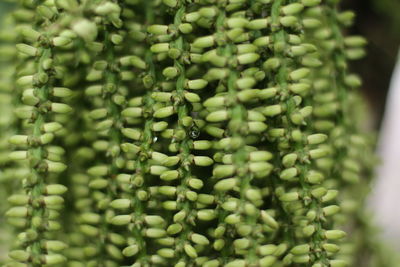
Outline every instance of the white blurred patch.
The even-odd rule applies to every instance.
[[[387,97],[386,104],[385,114],[379,138],[378,149],[378,153],[381,159],[381,163],[377,170],[377,176],[369,202],[369,205],[375,214],[378,223],[382,231],[383,237],[399,248],[400,248],[400,60],[398,60],[397,65],[394,71],[392,78],[389,92]]]

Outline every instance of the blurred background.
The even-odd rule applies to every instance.
[[[360,74],[364,82],[362,89],[363,93],[370,107],[370,120],[365,123],[378,132],[378,141],[377,150],[382,162],[377,170],[377,178],[374,184],[369,203],[384,236],[400,251],[400,129],[400,84],[400,62],[398,58],[400,43],[400,0],[342,0],[342,10],[353,9],[357,15],[354,26],[346,31],[350,34],[355,34],[365,36],[369,42],[367,55],[364,59],[352,63],[353,72]],[[12,8],[12,4],[1,0],[0,5],[0,19]],[[398,62],[397,77],[394,70]]]

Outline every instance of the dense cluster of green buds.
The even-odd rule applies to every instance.
[[[359,113],[360,100],[355,89],[361,85],[360,79],[349,72],[347,61],[362,58],[366,41],[360,36],[344,37],[340,28],[351,25],[354,14],[350,11],[338,12],[336,0],[120,0],[18,0],[1,36],[0,54],[5,63],[1,70],[1,126],[0,154],[2,195],[9,194],[6,220],[17,229],[5,266],[20,267],[53,266],[86,267],[150,266],[259,267],[301,266],[324,267],[360,266],[357,257],[365,252],[363,236],[368,231],[361,208],[366,194],[373,162],[371,138],[361,131]]]

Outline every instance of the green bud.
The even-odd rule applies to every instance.
[[[265,245],[259,246],[257,250],[258,250],[258,254],[262,256],[271,255],[273,255],[277,249],[277,246],[272,244],[267,244],[269,245]]]
[[[322,134],[312,134],[307,137],[307,141],[309,145],[310,144],[313,145],[322,143],[326,141],[328,137],[326,136],[328,135]]]
[[[280,22],[283,26],[288,27],[294,27],[298,21],[297,17],[293,16],[285,16],[280,18]]]
[[[321,0],[302,0],[301,2],[304,6],[311,7],[315,6],[321,3]]]
[[[284,202],[290,202],[299,200],[300,197],[298,193],[296,192],[288,192],[290,193],[286,193],[280,196],[279,199]]]
[[[311,71],[307,68],[301,68],[296,70],[295,70],[289,73],[289,78],[294,81],[297,81],[302,79],[306,77],[310,72]]]
[[[189,23],[181,23],[178,27],[179,30],[184,34],[188,34],[192,32],[193,30],[193,28],[191,24]]]
[[[316,159],[324,157],[328,155],[329,153],[330,152],[326,149],[322,148],[316,148],[318,149],[314,149],[309,151],[309,155],[312,159]]]
[[[175,78],[179,73],[179,70],[175,67],[168,67],[164,69],[162,73],[166,78],[171,79]]]
[[[18,51],[29,56],[35,57],[33,56],[38,56],[38,49],[34,47],[24,44],[17,44],[16,47]]]
[[[310,255],[300,255],[298,256],[294,256],[292,260],[294,261],[292,262],[299,263],[309,263],[310,261]]]
[[[186,81],[186,87],[189,89],[193,90],[197,90],[202,89],[207,86],[208,82],[208,81],[201,79],[198,79],[194,80],[190,80]]]
[[[291,253],[295,255],[301,255],[309,253],[310,249],[310,245],[308,244],[301,244],[303,245],[298,245],[294,247],[290,250]]]
[[[284,180],[289,180],[295,177],[296,175],[297,177],[298,172],[297,168],[293,167],[286,169],[284,169],[280,174],[280,178]]]
[[[272,153],[271,153],[267,151],[254,151],[249,153],[249,160],[252,161],[268,161],[272,159],[273,157]]]
[[[177,210],[177,202],[175,201],[165,201],[162,203],[162,207],[167,210]]]
[[[184,17],[184,19],[188,22],[193,22],[197,21],[200,17],[200,14],[197,12],[193,12],[189,13],[186,13]]]
[[[24,135],[15,135],[11,137],[10,137],[8,141],[10,141],[8,142],[14,145],[27,145],[28,143],[28,136]]]
[[[21,32],[23,36],[33,41],[37,41],[40,38],[41,34],[37,31],[29,27],[25,27],[27,28],[23,28],[22,32]]]
[[[224,179],[219,181],[214,185],[214,189],[217,191],[228,191],[232,189],[236,186],[238,182],[236,178],[230,178],[228,179]]]
[[[313,225],[309,225],[305,227],[302,230],[304,234],[308,237],[312,235],[315,231],[315,226]]]
[[[278,104],[279,105],[273,105],[265,107],[262,111],[262,112],[265,116],[272,117],[281,114],[283,110],[282,111],[282,106]]]
[[[31,86],[33,83],[34,76],[32,75],[26,75],[28,76],[23,76],[17,79],[16,84],[22,87],[23,86]]]
[[[138,245],[134,244],[132,245],[131,245],[127,247],[126,247],[122,250],[122,254],[127,257],[131,257],[135,255],[139,252],[139,248]]]
[[[336,240],[341,239],[346,236],[346,233],[344,231],[338,230],[328,230],[326,231],[325,231],[324,235],[326,239],[332,240]]]
[[[259,266],[262,267],[269,267],[274,265],[274,264],[277,260],[278,259],[274,256],[266,256],[262,258],[259,261]]]
[[[253,52],[256,52],[258,49],[258,47],[252,44],[240,44],[236,46],[237,52],[239,54],[245,54]]]
[[[249,170],[254,173],[258,172],[271,171],[273,167],[274,166],[267,162],[250,162],[249,165]]]
[[[193,42],[193,46],[197,48],[206,48],[210,47],[214,45],[215,39],[211,34],[210,36],[206,36],[198,38]]]
[[[21,194],[15,194],[11,196],[6,200],[11,204],[14,205],[25,205],[29,203],[30,199],[31,198],[27,195]]]
[[[219,239],[215,240],[213,244],[213,248],[217,251],[219,251],[223,249],[225,245],[225,241],[222,239]]]
[[[346,37],[344,40],[345,45],[349,47],[361,47],[366,45],[367,44],[367,40],[364,37],[360,36],[348,36],[350,37]]]
[[[14,151],[9,154],[9,159],[14,160],[24,160],[28,158],[28,151]]]
[[[243,77],[245,78],[241,78],[236,81],[236,86],[240,89],[244,90],[245,89],[249,89],[253,87],[256,83],[256,80],[254,78],[250,77]]]
[[[330,260],[329,263],[331,267],[345,267],[349,266],[348,262],[347,262],[343,260]]]
[[[243,65],[246,64],[250,64],[256,62],[260,57],[260,55],[256,53],[245,53],[247,54],[242,54],[237,57],[238,62]]]
[[[183,229],[182,225],[178,223],[173,224],[169,225],[167,229],[167,233],[170,235],[174,235],[180,233]]]
[[[193,144],[193,149],[198,150],[207,150],[211,148],[212,144],[210,141],[206,140],[197,140],[199,141],[194,141]]]
[[[170,186],[162,186],[158,187],[158,192],[164,195],[169,196],[173,196],[175,195],[177,190],[176,187]]]
[[[5,214],[8,217],[18,217],[23,218],[28,216],[30,212],[29,211],[27,207],[17,206],[18,207],[13,207],[8,210]]]
[[[245,25],[245,27],[251,30],[261,30],[267,28],[268,24],[268,19],[264,18],[266,19],[258,19],[252,20]]]
[[[202,266],[205,267],[218,267],[220,266],[220,262],[216,259],[215,260],[211,260],[203,263]]]
[[[277,69],[280,65],[281,63],[279,59],[277,58],[272,57],[272,58],[267,59],[263,64],[263,66],[262,64],[264,70],[268,71]]]
[[[184,250],[187,255],[191,258],[197,258],[198,256],[197,252],[195,248],[189,244],[186,243],[184,246]]]
[[[53,195],[55,196],[47,196],[43,197],[43,202],[44,200],[45,205],[50,206],[60,205],[64,203],[64,199],[61,197],[57,195]]]
[[[311,194],[316,198],[320,198],[324,195],[326,194],[327,190],[325,187],[318,187],[316,188],[312,190],[311,189]]]
[[[265,47],[269,45],[271,40],[269,36],[263,36],[258,38],[253,41],[253,44],[258,47]]]
[[[207,194],[199,194],[197,199],[198,203],[200,203],[206,205],[210,205],[214,203],[215,201],[215,197],[213,195]]]
[[[172,106],[168,106],[166,107],[160,108],[155,111],[153,115],[154,115],[155,118],[165,118],[170,116],[174,114],[174,107]]]
[[[323,247],[325,251],[332,253],[337,253],[340,249],[340,247],[339,246],[335,244],[326,243],[321,246]]]
[[[340,211],[340,207],[336,205],[332,205],[325,207],[323,209],[322,208],[324,216],[331,216],[336,214]]]
[[[131,201],[128,199],[116,199],[111,202],[110,201],[110,206],[115,209],[126,209],[130,207],[131,207]]]
[[[158,132],[164,131],[168,126],[168,123],[163,121],[161,121],[159,122],[153,123],[152,128],[153,131]]]
[[[51,105],[51,109],[53,112],[62,114],[69,113],[73,110],[72,109],[69,105],[61,103],[52,103]]]
[[[304,7],[304,5],[299,3],[294,3],[282,7],[281,10],[283,14],[288,15],[293,15],[298,13],[302,11]]]
[[[131,215],[118,215],[114,217],[110,220],[111,224],[115,225],[119,225],[119,226],[123,225],[127,225],[127,224],[131,223]]]
[[[70,89],[63,87],[54,87],[52,90],[52,92],[53,96],[58,97],[62,97],[62,98],[66,97],[70,97],[72,95],[72,91]]]
[[[161,216],[155,215],[146,215],[144,219],[147,224],[151,226],[155,226],[164,224],[165,222],[165,221]]]
[[[166,181],[171,181],[179,178],[179,171],[175,170],[164,171],[160,176],[160,179]]]
[[[201,100],[200,96],[194,93],[186,92],[184,94],[185,99],[190,102],[193,103],[197,103],[201,101]]]
[[[321,198],[322,202],[328,202],[334,199],[335,199],[338,194],[338,191],[336,190],[328,190],[326,194]]]
[[[216,218],[216,214],[215,210],[211,209],[203,209],[198,211],[197,214],[198,219],[204,221],[210,221]]]
[[[188,185],[192,188],[197,190],[202,188],[204,184],[202,180],[194,178],[190,178],[188,181]]]
[[[240,17],[231,17],[227,19],[225,23],[230,28],[242,28],[246,26],[248,24],[248,20],[244,18]]]
[[[149,237],[150,238],[160,238],[165,236],[167,232],[163,229],[153,228],[148,228],[148,229],[144,231],[145,236]]]
[[[62,256],[64,255],[56,254],[52,254],[48,255],[45,255],[43,261],[46,265],[50,266],[52,265],[56,265],[60,266],[63,263],[67,261],[66,257]]]
[[[136,107],[132,107],[124,109],[121,113],[122,116],[130,118],[134,118],[141,117],[143,113],[143,112],[142,108]]]
[[[211,112],[206,118],[207,121],[212,122],[219,122],[224,121],[228,119],[229,119],[229,114],[227,110],[219,110],[217,111]]]
[[[267,212],[263,210],[261,212],[261,218],[264,223],[273,229],[278,229],[279,225],[277,221]]]
[[[125,143],[121,144],[121,146],[122,151],[123,151],[127,153],[131,153],[135,154],[139,152],[141,149],[141,148],[133,144],[129,143]]]
[[[228,177],[234,174],[235,170],[235,166],[231,165],[218,165],[214,167],[213,172],[213,177],[218,178],[216,179],[221,178]]]
[[[60,36],[58,37],[56,37],[52,39],[52,41],[53,45],[57,47],[61,47],[66,46],[71,43],[71,39],[66,37]]]
[[[50,185],[47,185],[45,189],[45,193],[51,195],[61,195],[65,193],[68,190],[66,186],[59,184],[54,184]]]
[[[166,248],[162,248],[157,251],[157,254],[164,258],[174,258],[175,256],[175,251],[172,249]]]
[[[194,156],[193,159],[194,164],[197,166],[209,166],[213,164],[214,162],[210,157],[204,156]]]
[[[121,128],[121,133],[126,137],[130,139],[136,140],[140,140],[142,136],[142,132],[140,130],[131,128],[123,128],[122,130]]]
[[[194,242],[195,244],[202,245],[209,245],[210,242],[209,241],[205,236],[198,234],[194,233],[190,235],[190,240]]]
[[[52,142],[54,138],[54,134],[50,133],[46,133],[40,136],[40,140],[41,144],[48,144]]]
[[[350,74],[345,77],[345,84],[350,87],[360,87],[362,83],[360,77],[354,74]]]
[[[246,264],[245,260],[241,260],[237,259],[239,260],[234,260],[224,265],[224,267],[245,267],[246,265]]]
[[[157,43],[159,44],[155,44],[150,47],[151,52],[156,53],[161,53],[168,52],[169,48],[170,48],[169,43]]]
[[[109,167],[106,165],[101,165],[97,166],[94,166],[88,169],[87,173],[90,175],[95,176],[106,176],[109,172]]]
[[[68,247],[66,243],[56,240],[48,240],[44,242],[43,247],[48,250],[50,251],[54,251],[59,252],[57,251],[62,251]]]
[[[168,34],[168,28],[170,28],[166,25],[150,25],[149,27],[148,25],[147,31],[152,34],[157,35],[164,35]]]
[[[238,214],[231,214],[226,217],[225,216],[224,222],[228,224],[234,225],[241,222],[241,216]]]
[[[321,183],[324,179],[324,177],[322,173],[315,171],[312,170],[308,172],[305,178],[307,182],[311,183],[312,184],[317,184]]]
[[[247,116],[248,114],[248,120],[253,121],[264,121],[266,120],[265,116],[261,113],[257,111],[251,110],[249,110]]]
[[[30,253],[27,252],[23,250],[14,250],[10,252],[9,255],[10,258],[20,262],[26,262],[28,261],[30,257]]]
[[[173,8],[177,6],[178,5],[178,1],[176,0],[162,0],[163,3],[169,7]]]
[[[155,175],[159,176],[164,172],[168,170],[169,169],[163,166],[154,165],[150,167],[150,173],[153,175]]]
[[[247,249],[250,245],[250,240],[249,240],[245,238],[240,238],[242,239],[238,239],[234,240],[233,245],[236,250]]]

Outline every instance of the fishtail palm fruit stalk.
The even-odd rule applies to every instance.
[[[15,12],[23,13],[31,18],[31,24],[20,26],[20,43],[16,45],[19,55],[24,61],[24,65],[17,70],[15,86],[17,91],[21,91],[21,103],[16,112],[17,116],[23,119],[19,132],[8,140],[16,150],[9,153],[9,158],[16,161],[23,161],[29,169],[29,173],[22,180],[22,191],[9,197],[8,201],[13,206],[5,213],[12,223],[18,225],[21,229],[18,239],[17,247],[8,254],[16,262],[14,266],[24,266],[28,261],[31,266],[36,266],[61,264],[66,261],[66,257],[58,253],[59,248],[66,245],[55,239],[57,231],[61,228],[58,219],[60,210],[63,206],[64,199],[61,195],[68,189],[64,186],[58,183],[58,176],[65,170],[66,166],[63,162],[64,148],[54,144],[58,132],[63,129],[58,114],[66,114],[71,111],[71,107],[63,102],[64,98],[69,95],[70,89],[58,86],[62,83],[63,69],[55,59],[59,49],[66,48],[70,42],[70,37],[63,35],[61,24],[56,23],[58,19],[62,17],[52,5],[39,2],[29,2]]]
[[[6,89],[13,88],[16,116],[12,130],[18,133],[9,139],[15,151],[9,153],[10,158],[23,162],[16,165],[7,162],[7,168],[28,169],[21,186],[8,200],[13,206],[7,213],[11,223],[21,229],[7,266],[33,266],[106,267],[129,266],[139,267],[162,266],[249,267],[288,266],[337,267],[358,265],[357,251],[364,251],[362,235],[370,231],[361,212],[353,216],[354,210],[361,209],[368,182],[362,180],[373,160],[363,149],[371,146],[369,138],[360,131],[352,106],[357,105],[355,88],[360,85],[359,79],[348,71],[347,60],[362,57],[365,41],[359,37],[343,37],[340,27],[348,25],[353,15],[348,12],[338,13],[336,6],[338,1],[302,0],[200,0],[196,1],[170,0],[81,1],[71,0],[39,1],[20,0],[13,15],[18,28],[16,40],[19,53],[14,80]],[[67,205],[63,212],[63,224],[58,221],[64,192]],[[369,249],[375,247],[368,239]]]
[[[18,99],[18,94],[16,94],[12,85],[12,81],[14,77],[14,66],[12,63],[16,53],[16,49],[14,44],[16,36],[12,30],[15,25],[11,16],[7,16],[2,21],[1,31],[0,36],[1,40],[0,53],[0,64],[2,70],[0,74],[0,147],[0,198],[5,200],[13,191],[17,189],[20,183],[21,173],[24,177],[26,174],[26,169],[22,168],[14,163],[8,156],[9,152],[9,148],[8,139],[13,135],[14,127],[17,123],[17,119],[13,113],[13,102]],[[10,246],[15,240],[14,234],[10,226],[6,224],[6,218],[2,215],[0,224],[5,226],[0,229],[0,251],[7,251]],[[7,201],[2,201],[0,205],[0,211],[3,215],[8,208]],[[0,263],[6,259],[7,255],[0,255]]]

